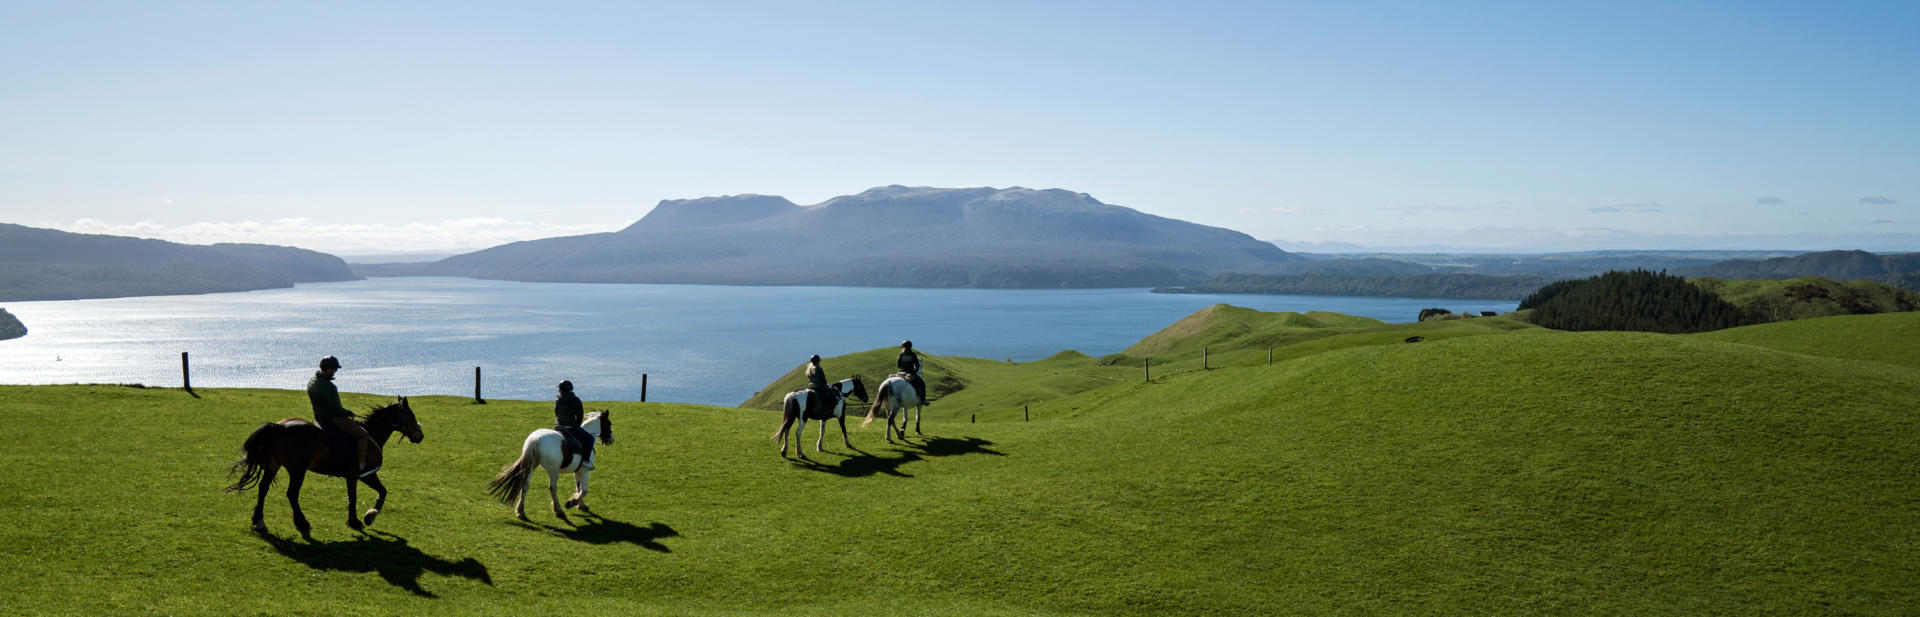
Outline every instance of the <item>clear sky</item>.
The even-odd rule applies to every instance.
[[[1920,248],[1920,2],[1255,2],[893,2],[474,3],[470,2],[5,3],[0,8],[0,222],[193,242],[258,241],[343,253],[467,250],[522,239],[618,230],[666,199],[749,193],[782,195],[804,205],[882,185],[1063,188],[1150,213],[1234,229],[1296,249],[1300,243],[1505,250]]]

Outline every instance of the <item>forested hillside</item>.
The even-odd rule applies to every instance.
[[[291,247],[251,244],[188,245],[158,240],[91,234],[79,234],[0,223],[0,301],[60,300],[241,291],[292,286],[296,283],[353,280],[354,276],[342,259],[322,253]]]
[[[1816,252],[1790,257],[1782,257],[1760,260],[1732,260],[1701,267],[1678,269],[1676,273],[1690,277],[1711,277],[1730,280],[1765,279],[1785,279],[1814,276],[1840,281],[1872,281],[1920,292],[1920,253],[1878,254],[1857,250]]]
[[[3,308],[0,308],[0,340],[4,340],[21,337],[27,334],[27,328],[18,319]]]

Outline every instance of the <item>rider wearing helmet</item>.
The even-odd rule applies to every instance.
[[[917,355],[913,350],[912,342],[906,339],[901,345],[902,350],[897,361],[897,368],[908,376],[908,382],[915,388],[917,396],[923,405],[928,404],[926,393],[926,386],[921,374],[921,363]]]
[[[809,384],[808,388],[819,395],[825,407],[830,408],[837,399],[838,394],[829,385],[821,364],[821,358],[817,354],[810,357],[806,370],[806,374]]]
[[[570,381],[564,380],[557,385],[559,393],[554,408],[555,418],[555,430],[561,433],[564,438],[574,442],[576,451],[581,454],[581,466],[589,471],[594,468],[588,461],[594,442],[594,437],[582,428],[585,413],[583,403],[573,392],[574,386]]]
[[[307,391],[316,422],[329,437],[342,437],[352,439],[356,445],[356,467],[359,476],[366,476],[376,470],[367,468],[368,452],[378,452],[379,447],[361,425],[355,420],[356,416],[342,405],[338,391],[332,381],[341,364],[334,356],[326,356],[319,362],[319,369],[307,385]]]

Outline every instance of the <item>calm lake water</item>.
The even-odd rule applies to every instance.
[[[454,278],[377,278],[255,292],[7,304],[29,329],[27,337],[0,342],[0,384],[129,383],[176,387],[180,384],[180,352],[190,352],[194,386],[302,389],[320,357],[334,354],[345,364],[336,382],[343,391],[404,395],[473,393],[473,367],[482,367],[485,398],[540,400],[552,398],[555,382],[570,378],[584,400],[639,400],[642,374],[649,374],[648,400],[735,406],[815,352],[826,357],[913,342],[926,353],[1028,361],[1072,349],[1096,356],[1113,353],[1201,308],[1221,302],[1266,311],[1332,311],[1396,322],[1414,321],[1422,308],[1509,312],[1514,301],[1305,296],[1152,294],[1146,289],[1012,290],[518,283]]]

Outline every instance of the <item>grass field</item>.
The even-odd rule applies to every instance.
[[[221,493],[243,437],[260,422],[307,414],[301,391],[201,390],[198,400],[176,390],[99,386],[0,387],[0,518],[0,613],[72,615],[457,615],[549,612],[584,615],[1915,615],[1920,600],[1920,351],[1883,340],[1913,340],[1920,313],[1828,318],[1688,336],[1556,332],[1488,319],[1396,325],[1209,309],[1154,344],[1155,380],[1146,383],[1140,366],[1070,354],[1031,364],[929,357],[947,391],[928,417],[928,435],[888,447],[876,427],[853,428],[853,452],[832,433],[812,462],[778,457],[773,411],[652,403],[587,403],[612,410],[618,443],[604,448],[588,500],[600,516],[553,519],[538,476],[527,525],[485,496],[483,484],[516,454],[525,433],[550,421],[550,403],[414,397],[427,440],[391,445],[384,475],[394,494],[368,535],[346,529],[341,480],[310,478],[303,499],[315,541],[299,540],[279,491],[268,501],[269,538],[247,530],[252,497]],[[828,360],[828,366],[884,374],[891,349]],[[349,393],[348,406],[365,410],[389,398]],[[1206,370],[1191,344],[1203,339]]]

